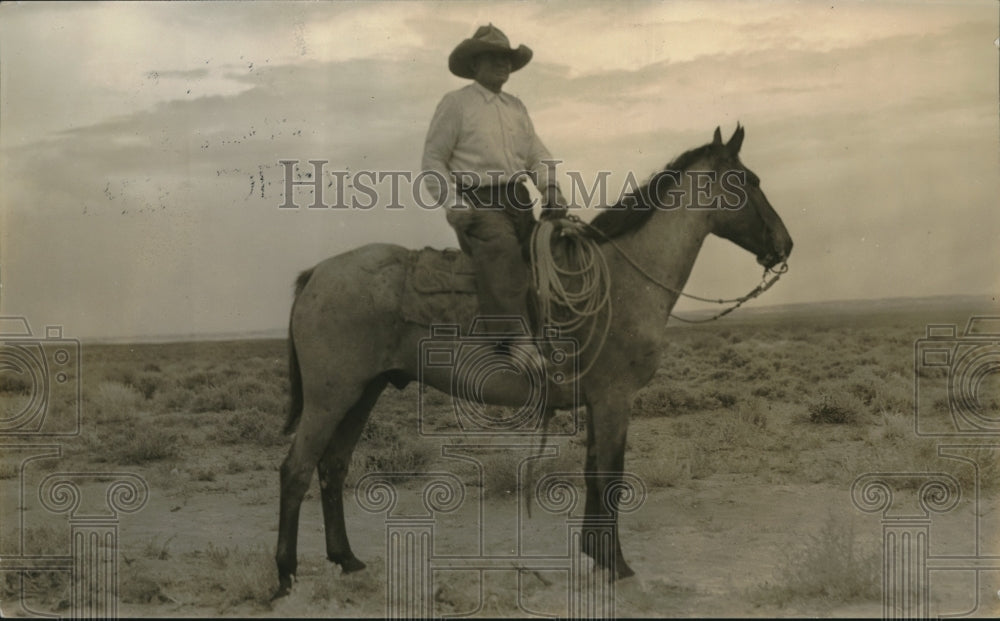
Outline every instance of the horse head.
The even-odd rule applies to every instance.
[[[724,144],[719,127],[715,131],[713,141],[705,147],[703,165],[713,172],[710,187],[706,189],[711,207],[708,211],[711,232],[736,244],[755,255],[758,263],[769,269],[786,261],[791,251],[793,243],[787,230],[762,190],[759,177],[741,163],[739,154],[744,138],[744,128],[738,125],[730,140]]]

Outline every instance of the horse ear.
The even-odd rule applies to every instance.
[[[721,129],[718,125],[714,132],[713,143],[715,145],[722,145]]]
[[[738,154],[740,150],[744,137],[744,128],[738,125],[738,126],[733,135],[730,139],[726,146],[730,153],[734,155]]]

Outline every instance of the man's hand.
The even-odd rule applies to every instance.
[[[552,219],[566,217],[568,208],[565,201],[557,185],[551,185],[546,188],[545,197],[545,202],[541,214],[541,219]]]

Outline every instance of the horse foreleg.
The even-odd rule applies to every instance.
[[[582,545],[585,553],[592,557],[599,566],[615,569],[612,578],[623,578],[635,575],[623,557],[618,536],[617,505],[623,473],[628,419],[628,408],[615,403],[597,403],[588,408],[588,433],[586,471],[587,494]]]
[[[318,465],[318,471],[325,528],[327,559],[341,566],[344,573],[363,570],[367,566],[355,556],[350,547],[345,527],[343,497],[343,484],[349,469],[352,455],[374,405],[387,383],[384,378],[377,378],[367,385],[362,396],[341,421]]]

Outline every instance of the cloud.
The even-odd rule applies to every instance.
[[[153,79],[168,79],[193,80],[203,78],[209,75],[208,69],[203,68],[186,70],[152,70],[146,75]]]
[[[494,20],[512,37],[535,48],[535,61],[512,77],[507,89],[523,98],[549,150],[587,178],[610,169],[609,189],[618,189],[629,171],[642,179],[684,150],[708,141],[716,124],[730,133],[739,119],[748,129],[742,159],[762,177],[765,190],[797,241],[791,272],[768,302],[990,290],[996,269],[975,264],[996,242],[995,194],[998,183],[995,100],[996,59],[977,42],[995,38],[996,20],[970,21],[983,7],[896,7],[870,4],[788,5],[634,3],[618,8],[613,27],[603,4],[554,3],[493,5],[409,3],[387,7],[357,3],[219,5],[182,3],[22,11],[1,23],[4,133],[0,134],[5,312],[22,312],[90,334],[151,334],[277,327],[286,320],[289,284],[298,270],[357,244],[385,240],[409,246],[456,245],[441,213],[416,209],[279,210],[285,194],[283,159],[327,159],[327,171],[417,170],[428,121],[442,94],[465,83],[446,72],[447,53],[479,24]],[[716,239],[706,245],[689,285],[698,294],[738,295],[758,280],[759,269],[748,255]],[[297,202],[308,203],[308,189],[299,188]],[[99,31],[122,34],[93,41]]]

